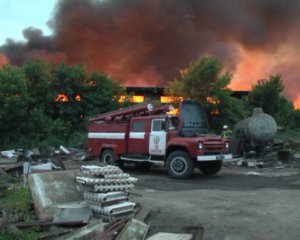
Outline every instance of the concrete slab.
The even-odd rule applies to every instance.
[[[78,201],[83,201],[83,191],[80,185],[76,182],[75,177],[79,174],[79,170],[67,170],[65,171],[59,171],[40,173],[29,174],[28,179],[29,186],[31,191],[37,216],[41,220],[52,221],[54,214],[56,204],[68,203]]]

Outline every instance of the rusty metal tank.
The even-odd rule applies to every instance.
[[[264,111],[260,108],[255,108],[251,117],[244,119],[237,123],[234,127],[234,133],[237,138],[242,139],[253,142],[260,143],[267,143],[273,140],[274,137],[277,131],[277,126],[276,122],[273,117],[263,112]]]

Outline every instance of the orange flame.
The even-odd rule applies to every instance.
[[[75,98],[76,101],[81,101],[81,96],[80,95],[76,95]]]
[[[120,102],[124,102],[127,98],[130,102],[135,103],[143,103],[145,101],[145,97],[142,95],[136,95],[128,98],[125,96],[120,96],[119,101]]]
[[[209,96],[206,98],[207,102],[207,103],[215,105],[218,104],[220,104],[220,100],[216,98]]]
[[[171,111],[167,112],[167,114],[171,115],[175,115],[179,114],[179,109],[177,108],[175,108]]]
[[[217,109],[212,109],[210,113],[212,115],[219,115],[220,113],[221,112]]]
[[[294,105],[295,109],[300,109],[300,94],[297,99],[294,101]]]
[[[56,102],[68,102],[69,101],[68,96],[67,96],[64,94],[58,94],[56,98],[55,99]]]
[[[177,101],[183,102],[181,101],[183,101],[183,97],[181,96],[177,97],[165,96],[161,96],[160,98],[160,102],[163,103],[171,103]]]

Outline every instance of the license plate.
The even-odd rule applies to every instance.
[[[218,160],[224,160],[224,155],[217,155],[216,158]]]

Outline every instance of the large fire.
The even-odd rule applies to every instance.
[[[55,63],[62,60],[68,64],[85,64],[89,70],[97,70],[108,74],[111,78],[121,80],[121,85],[136,86],[165,86],[167,82],[180,75],[178,70],[187,66],[201,56],[206,55],[217,57],[234,76],[230,87],[234,90],[249,90],[258,80],[267,78],[271,75],[281,74],[285,87],[284,95],[294,101],[295,106],[299,107],[299,85],[298,74],[300,66],[299,47],[300,1],[286,0],[238,0],[224,1],[174,0],[156,1],[138,0],[132,1],[116,0],[112,1],[78,0],[59,0],[50,20],[54,34],[50,36],[44,36],[41,30],[30,27],[23,31],[26,42],[21,42],[10,40],[0,47],[0,67],[7,62],[16,65],[21,65],[30,59],[42,59]]]

